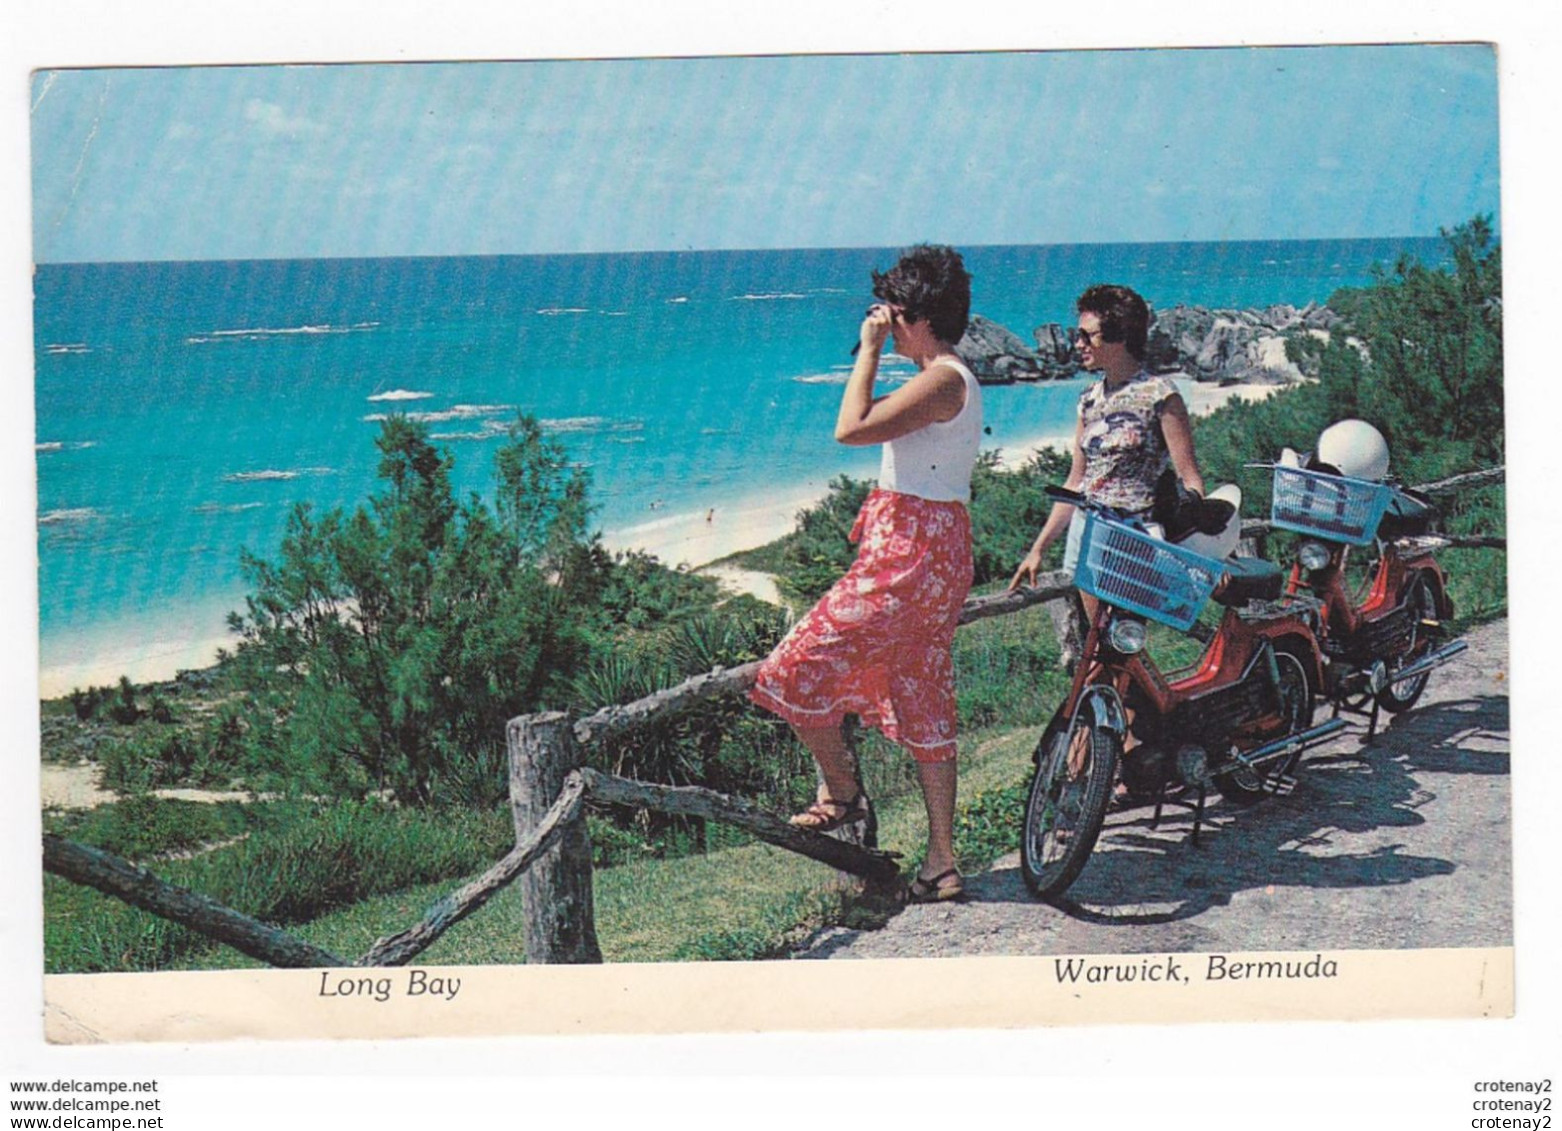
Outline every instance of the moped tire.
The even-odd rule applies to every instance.
[[[1411,584],[1407,600],[1415,619],[1411,644],[1397,666],[1402,667],[1421,656],[1432,645],[1431,631],[1425,628],[1421,622],[1428,620],[1437,621],[1439,617],[1436,599],[1430,587],[1419,575]],[[1377,693],[1378,705],[1393,715],[1409,709],[1419,700],[1429,681],[1430,670],[1395,685],[1392,669],[1389,674],[1390,682]]]
[[[1061,731],[1052,738],[1051,749],[1038,749],[1037,766],[1026,803],[1021,848],[1021,874],[1029,890],[1044,901],[1057,898],[1078,878],[1096,844],[1109,803],[1121,753],[1121,740],[1113,731],[1082,721],[1077,732]],[[1074,745],[1084,756],[1077,773],[1068,773],[1068,745]]]
[[[1296,733],[1311,726],[1314,706],[1313,690],[1308,674],[1308,666],[1293,645],[1282,645],[1275,648],[1275,655],[1280,674],[1281,691],[1286,718],[1285,734]],[[1274,763],[1265,766],[1261,773],[1244,768],[1215,776],[1215,783],[1224,800],[1239,805],[1251,805],[1271,795],[1264,787],[1265,779],[1292,774],[1300,760],[1302,751],[1297,751]]]

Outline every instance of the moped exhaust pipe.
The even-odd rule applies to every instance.
[[[1423,657],[1405,668],[1394,672],[1389,682],[1393,684],[1417,676],[1440,666],[1468,649],[1468,641],[1456,640]]]
[[[1348,724],[1345,719],[1335,718],[1301,732],[1274,741],[1251,751],[1234,754],[1234,760],[1255,769],[1259,764],[1283,756],[1287,756],[1328,737],[1346,728]]]

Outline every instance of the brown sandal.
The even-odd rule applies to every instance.
[[[816,832],[827,833],[846,825],[865,821],[869,815],[868,801],[864,791],[860,790],[852,800],[846,802],[829,799],[818,799],[802,812],[790,818],[790,823],[796,827]]]
[[[929,903],[946,901],[962,898],[964,894],[963,879],[957,868],[951,868],[932,878],[916,877],[908,889],[907,899],[911,903]]]

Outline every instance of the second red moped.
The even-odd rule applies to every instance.
[[[1319,636],[1324,611],[1318,601],[1304,597],[1282,598],[1287,574],[1278,566],[1255,558],[1211,558],[1164,540],[1143,522],[1057,487],[1047,492],[1087,512],[1075,585],[1096,600],[1070,690],[1039,740],[1024,819],[1020,870],[1031,892],[1045,899],[1057,898],[1073,883],[1087,863],[1116,790],[1152,798],[1157,822],[1171,794],[1191,794],[1196,840],[1207,792],[1212,786],[1228,799],[1245,804],[1290,787],[1290,774],[1306,747],[1346,727],[1340,718],[1313,725],[1314,696],[1325,677]],[[1163,674],[1145,651],[1148,618],[1186,632],[1211,596],[1225,609],[1199,660],[1187,669]]]

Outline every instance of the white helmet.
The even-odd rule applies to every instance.
[[[1217,560],[1230,556],[1236,549],[1240,539],[1242,494],[1240,488],[1233,484],[1226,484],[1209,493],[1205,499],[1229,502],[1233,507],[1233,511],[1224,528],[1215,534],[1206,535],[1196,531],[1183,537],[1178,544],[1185,548]]]
[[[1338,469],[1343,476],[1374,481],[1381,480],[1389,469],[1389,449],[1384,437],[1374,426],[1362,420],[1350,419],[1338,422],[1325,429],[1318,438],[1315,460]]]

